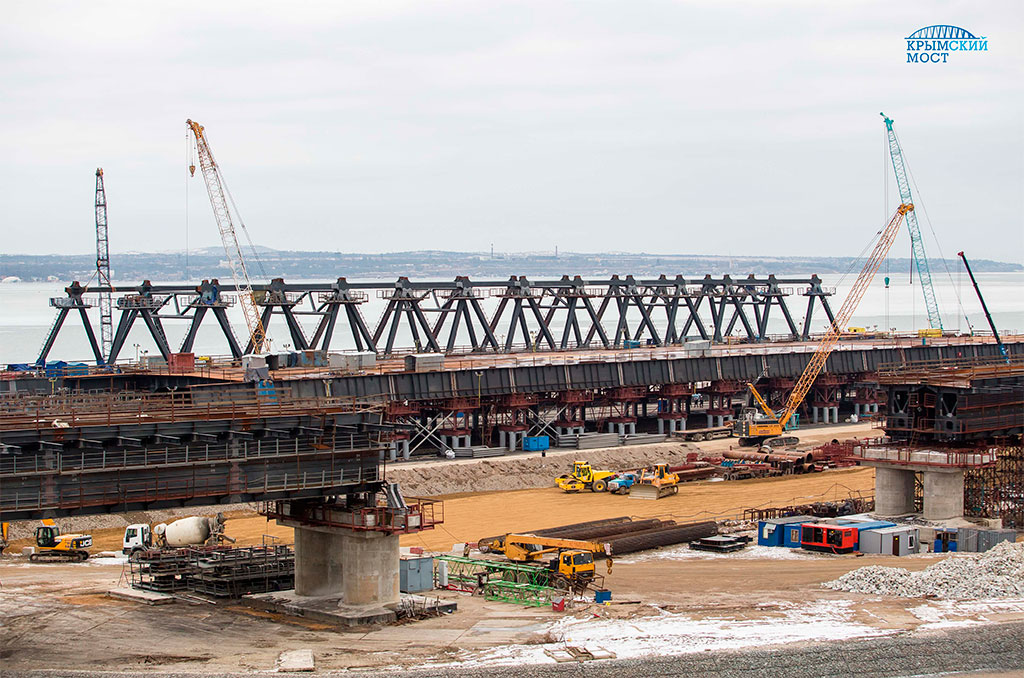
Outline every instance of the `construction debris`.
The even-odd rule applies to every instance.
[[[1024,543],[1003,542],[983,554],[963,554],[951,556],[919,572],[913,572],[900,568],[868,566],[850,572],[833,581],[824,583],[824,587],[842,591],[905,597],[925,597],[963,599],[1008,598],[1024,596]]]

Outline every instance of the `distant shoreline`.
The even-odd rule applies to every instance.
[[[702,277],[706,275],[775,275],[842,274],[858,264],[854,257],[776,257],[664,254],[590,253],[503,253],[420,251],[376,254],[323,252],[281,251],[257,248],[258,254],[245,253],[251,278],[260,280],[281,277],[288,279],[333,279],[340,276],[367,279],[392,279],[402,276],[419,279],[448,279],[460,274],[475,278],[506,278],[512,275],[549,278],[570,275],[609,277],[613,275]],[[185,252],[115,254],[110,257],[115,282],[136,284],[142,280],[197,280],[214,277],[231,277],[222,252],[214,247],[189,252],[186,262]],[[89,280],[95,273],[95,255],[32,255],[0,254],[0,280],[14,277],[23,282],[64,282]],[[1024,265],[981,259],[970,260],[975,272],[1024,272]],[[929,264],[934,273],[961,270],[960,260],[931,259]],[[908,258],[890,258],[887,269],[895,274],[910,272],[912,262]]]

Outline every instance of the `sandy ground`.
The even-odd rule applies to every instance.
[[[612,649],[620,658],[917,633],[977,624],[1024,621],[1024,601],[969,601],[962,603],[858,595],[822,589],[819,585],[863,564],[887,564],[918,570],[937,560],[928,554],[909,558],[840,556],[758,547],[723,556],[674,547],[619,558],[606,581],[615,601],[610,607],[581,603],[567,613],[493,602],[450,591],[438,594],[459,604],[456,614],[409,624],[341,632],[315,623],[254,612],[237,604],[185,603],[154,607],[110,599],[103,594],[124,580],[121,561],[99,557],[82,564],[29,565],[21,556],[0,560],[0,658],[5,669],[53,668],[125,671],[258,672],[271,671],[281,650],[312,648],[319,669],[516,665],[551,661],[544,652],[569,642]],[[478,492],[445,497],[445,524],[435,530],[403,538],[403,544],[447,551],[455,544],[501,533],[622,515],[671,517],[680,520],[739,513],[743,508],[841,498],[873,490],[872,469],[848,469],[810,475],[746,481],[691,483],[677,495],[655,502],[603,494],[567,495],[552,487],[498,492]],[[226,531],[243,543],[259,543],[266,533],[290,542],[290,531],[252,514],[233,514]],[[96,551],[119,548],[122,528],[93,529]],[[865,434],[866,427],[818,430],[813,435],[826,439]],[[729,440],[700,443],[703,453],[729,446]],[[553,456],[568,466],[575,454]],[[487,469],[489,460],[463,466]]]

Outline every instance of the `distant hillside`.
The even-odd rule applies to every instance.
[[[735,276],[774,273],[778,274],[843,273],[856,263],[849,257],[777,257],[602,253],[510,253],[500,254],[433,251],[400,252],[380,254],[280,251],[257,247],[258,258],[250,253],[247,260],[251,276],[256,280],[280,277],[291,280],[349,278],[392,279],[402,275],[417,279],[448,279],[460,274],[476,278],[505,278],[512,275],[559,277],[566,274],[597,276],[623,275],[648,276],[681,274],[688,277],[729,273]],[[144,279],[161,280],[199,280],[203,278],[230,276],[223,253],[213,247],[189,252],[187,273],[184,252],[113,254],[111,263],[114,281],[136,284]],[[0,279],[13,275],[24,281],[87,281],[94,276],[95,260],[92,255],[0,255]],[[1011,272],[1024,270],[1020,264],[978,259],[970,262],[977,272]],[[892,271],[907,271],[911,267],[908,258],[889,259]],[[946,260],[949,270],[956,271],[962,265],[959,260]],[[932,260],[932,270],[944,270],[941,260]]]

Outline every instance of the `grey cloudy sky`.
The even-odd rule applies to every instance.
[[[369,251],[425,249],[528,251],[551,250],[743,254],[856,255],[884,219],[882,110],[892,116],[946,256],[964,247],[975,257],[1024,262],[1022,101],[1024,2],[555,2],[202,2],[7,2],[0,34],[2,109],[0,184],[5,208],[4,253],[87,253],[93,249],[92,211],[93,171],[105,167],[113,252],[182,250],[186,231],[185,118],[205,124],[210,142],[255,242],[276,248]],[[906,64],[905,35],[931,24],[953,24],[988,38],[989,52],[952,54],[947,64]],[[189,185],[189,233],[193,247],[219,244],[204,188],[198,175]],[[907,256],[906,235],[895,251]]]

